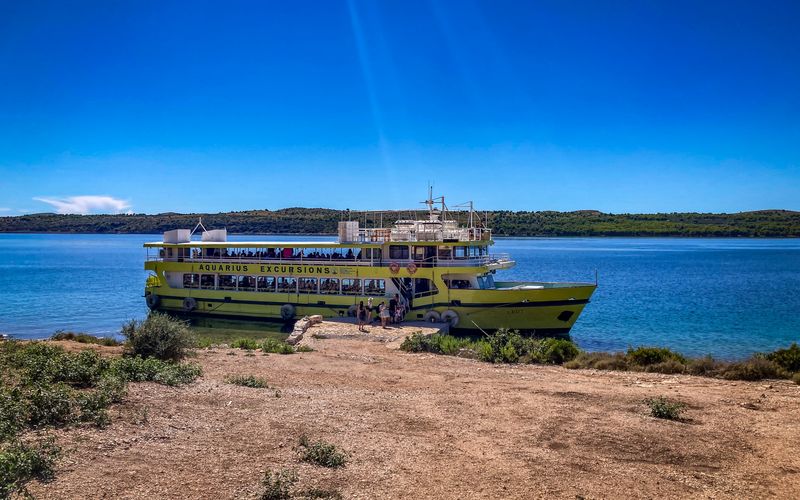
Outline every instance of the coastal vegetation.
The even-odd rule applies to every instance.
[[[686,374],[734,380],[792,379],[796,382],[800,381],[800,347],[795,342],[788,347],[768,353],[758,353],[743,361],[719,361],[711,357],[689,358],[667,348],[643,346],[629,349],[624,353],[590,352],[581,351],[572,341],[566,339],[522,337],[519,333],[511,330],[501,329],[496,332],[476,340],[440,334],[426,335],[415,333],[405,339],[401,345],[401,349],[408,352],[423,352],[472,358],[491,363],[523,363],[558,364],[570,369],[588,369],[648,372],[670,374]]]
[[[488,211],[479,213],[481,220],[499,236],[676,236],[699,237],[800,237],[800,211],[769,210],[723,214],[701,213],[613,214],[590,210],[568,212],[544,211]],[[230,233],[245,234],[291,233],[296,234],[336,234],[338,222],[352,217],[366,227],[377,227],[399,219],[416,218],[413,211],[392,211],[363,214],[320,208],[287,208],[279,210],[257,210],[211,214],[180,214],[176,213],[116,215],[63,215],[47,213],[0,217],[0,232],[29,233],[158,233],[177,228],[193,228],[201,216],[207,228],[227,228]],[[465,220],[468,214],[464,212],[450,212],[456,219]]]
[[[163,313],[151,312],[144,321],[131,320],[122,327],[122,334],[125,338],[126,351],[130,354],[147,358],[151,357],[162,360],[176,361],[182,359],[189,351],[197,345],[197,340],[186,322]]]
[[[202,374],[199,365],[179,362],[188,353],[186,336],[177,333],[184,325],[173,320],[156,317],[153,321],[126,325],[128,341],[123,356],[106,357],[91,348],[71,353],[60,346],[46,342],[0,341],[0,499],[19,494],[27,497],[26,483],[34,479],[46,481],[53,477],[54,465],[62,453],[49,431],[54,429],[85,425],[103,428],[110,423],[109,407],[125,399],[128,383],[148,381],[173,386],[190,383]],[[97,343],[79,334],[56,334],[60,340],[70,337],[79,342]]]
[[[662,419],[673,420],[680,420],[682,413],[687,406],[683,403],[672,401],[662,396],[658,397],[645,399],[645,404],[649,407],[651,416]]]
[[[296,471],[289,469],[282,469],[278,471],[267,470],[262,480],[261,490],[257,497],[261,500],[287,500],[296,499],[341,500],[342,496],[337,490],[316,488],[299,489],[295,486],[298,481],[298,475]]]
[[[106,346],[117,346],[122,344],[121,342],[112,337],[99,337],[83,333],[79,333],[63,331],[57,331],[51,338],[50,340],[59,341],[72,341],[80,343],[101,345]]]
[[[306,435],[301,435],[298,446],[296,450],[301,460],[316,465],[329,468],[337,468],[342,467],[346,464],[348,456],[347,453],[339,449],[336,445],[320,440],[311,442]]]
[[[236,385],[252,388],[268,388],[267,380],[262,377],[258,377],[253,375],[236,375],[226,378],[226,382]]]

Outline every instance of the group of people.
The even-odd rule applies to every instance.
[[[209,248],[204,251],[205,255],[198,249],[192,249],[192,258],[199,259],[203,257],[207,257],[229,259],[256,259],[258,260],[269,259],[295,260],[300,259],[323,260],[360,260],[362,256],[361,249],[356,255],[351,248],[344,252],[335,251],[331,253],[320,252],[315,250],[307,252],[300,248],[296,253],[292,248],[287,247],[282,249],[278,248],[269,248],[265,250],[259,250],[255,251],[249,250],[230,250],[226,248],[221,249],[215,248]],[[164,257],[162,249],[162,257]]]
[[[389,324],[400,324],[406,314],[407,306],[405,299],[401,298],[399,294],[395,294],[389,301],[388,305],[382,301],[377,307],[373,307],[373,298],[368,298],[366,306],[362,300],[359,303],[356,310],[356,315],[359,331],[363,332],[367,332],[366,327],[376,321],[379,321],[383,329],[387,329]]]

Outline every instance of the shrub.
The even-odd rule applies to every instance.
[[[113,337],[98,337],[84,333],[80,333],[57,331],[51,338],[51,340],[62,341],[72,341],[81,343],[94,344],[106,346],[117,346],[122,344]]]
[[[681,355],[667,348],[649,347],[639,347],[635,349],[629,348],[626,355],[630,363],[644,367],[661,363],[671,360],[677,361],[684,364],[687,360]]]
[[[680,420],[682,413],[686,406],[685,404],[678,402],[672,402],[664,397],[653,398],[645,399],[645,404],[649,406],[651,416],[662,419],[675,420]]]
[[[649,372],[667,374],[677,374],[684,373],[686,369],[686,366],[680,362],[674,359],[671,359],[658,363],[646,366],[645,371]]]
[[[284,469],[276,473],[269,470],[267,470],[262,481],[262,490],[259,495],[260,500],[287,500],[292,499],[291,490],[297,481],[297,474],[293,471]]]
[[[125,357],[114,360],[110,372],[126,381],[137,382],[150,381],[166,385],[175,386],[191,383],[203,373],[198,365],[187,363],[169,363],[153,358],[143,358],[138,357]]]
[[[292,346],[285,342],[274,339],[266,339],[261,345],[262,352],[266,353],[287,354],[291,354],[295,352],[295,350]]]
[[[789,373],[800,372],[800,346],[796,343],[792,343],[789,348],[781,349],[776,350],[766,355],[767,359],[775,363]]]
[[[27,419],[27,410],[25,402],[22,398],[21,392],[18,388],[4,387],[0,384],[0,443],[16,436],[23,428]]]
[[[32,498],[27,492],[26,485],[30,480],[35,479],[46,482],[54,477],[54,464],[60,454],[60,450],[54,443],[53,439],[46,439],[35,443],[27,444],[16,440],[0,446],[0,498],[8,498],[18,493],[21,497]]]
[[[301,460],[324,467],[332,468],[336,468],[344,466],[347,460],[347,454],[339,449],[334,445],[323,441],[310,442],[304,434],[300,439],[297,451],[300,456]]]
[[[539,354],[538,358],[541,363],[561,364],[573,360],[579,355],[580,351],[576,345],[571,340],[552,338],[547,338],[542,340],[539,346]]]
[[[624,371],[629,368],[628,361],[624,354],[618,353],[593,352],[591,353],[582,352],[572,360],[563,365],[569,369],[582,369],[615,370]]]
[[[266,379],[252,375],[242,376],[241,374],[236,376],[231,376],[225,379],[227,382],[236,385],[253,388],[268,388]]]
[[[405,338],[401,344],[400,349],[409,352],[430,352],[430,335],[424,335],[420,332],[416,332]]]
[[[475,351],[477,356],[481,361],[492,362],[494,358],[493,357],[493,352],[491,344],[487,341],[483,340],[478,340],[480,341],[475,342],[473,347]]]
[[[800,385],[800,372],[796,373],[795,373],[792,379],[794,383]]]
[[[692,359],[687,362],[686,368],[686,372],[693,375],[712,377],[718,375],[722,368],[723,364],[716,361],[710,356],[704,356],[706,357]]]
[[[147,319],[143,321],[132,320],[122,327],[122,333],[126,340],[126,349],[129,354],[145,357],[152,357],[162,360],[176,361],[185,357],[196,344],[196,339],[188,327],[187,322],[176,319],[166,314],[155,312],[151,312]]]
[[[259,345],[257,341],[253,339],[241,338],[242,339],[237,339],[231,342],[230,345],[231,348],[237,348],[245,350],[253,350],[258,349]]]
[[[733,363],[725,367],[721,374],[723,378],[730,380],[736,380],[755,381],[764,379],[779,378],[785,378],[786,373],[779,365],[774,362],[759,356],[754,356],[747,360],[742,362]]]
[[[62,383],[47,384],[41,383],[26,388],[22,397],[28,402],[27,415],[28,425],[32,427],[51,426],[65,426],[73,421],[73,391],[66,385]]]
[[[312,352],[315,350],[314,349],[307,345],[300,345],[295,348],[295,352],[302,353]]]

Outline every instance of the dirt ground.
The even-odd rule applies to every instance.
[[[560,367],[494,365],[461,358],[399,352],[401,337],[420,328],[384,330],[373,328],[369,336],[359,335],[354,326],[325,324],[311,328],[303,341],[316,351],[291,355],[246,355],[246,351],[220,348],[199,351],[197,359],[204,369],[203,377],[189,386],[174,388],[147,383],[131,384],[128,400],[112,410],[113,424],[106,429],[78,428],[58,433],[66,452],[53,483],[32,485],[31,492],[41,498],[254,498],[265,470],[295,469],[301,486],[337,490],[346,498],[713,498],[800,497],[800,387],[787,381],[733,382],[687,376],[569,370]],[[301,434],[336,444],[351,454],[346,467],[330,470],[300,462],[294,449]],[[687,419],[681,423],[649,417],[643,398],[662,395],[688,403]],[[255,375],[267,378],[270,389],[243,388],[224,382],[232,374]],[[322,332],[327,338],[312,338]]]

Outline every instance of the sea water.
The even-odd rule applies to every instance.
[[[616,351],[639,345],[667,346],[688,355],[712,355],[728,360],[800,342],[800,240],[778,239],[614,238],[498,238],[492,252],[509,253],[518,265],[497,275],[495,280],[572,281],[594,281],[597,274],[599,287],[572,330],[572,337],[583,349]],[[116,334],[125,320],[144,318],[148,312],[142,297],[145,279],[143,242],[160,240],[160,235],[96,235],[0,234],[0,331],[21,338],[47,338],[58,329],[104,335]],[[270,236],[232,236],[230,240],[331,241],[330,237]]]

